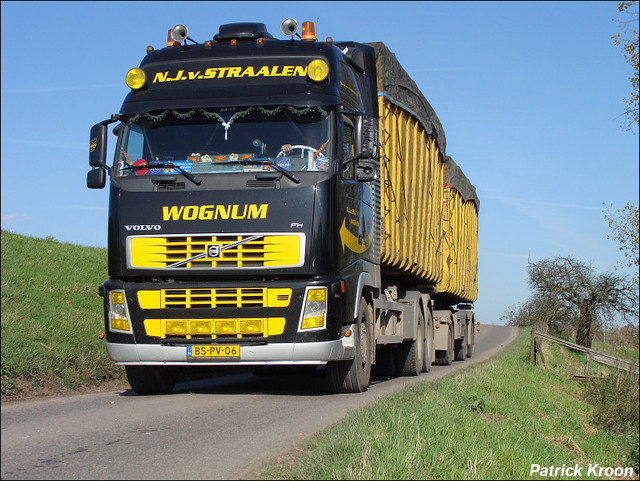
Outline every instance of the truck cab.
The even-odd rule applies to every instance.
[[[276,40],[261,23],[224,24],[211,41],[187,43],[186,29],[172,28],[165,49],[149,48],[140,65],[127,73],[128,92],[119,113],[93,127],[91,134],[89,186],[103,189],[109,176],[108,278],[99,289],[104,301],[107,353],[116,363],[126,366],[131,386],[139,393],[171,391],[176,367],[199,365],[321,365],[337,361],[371,363],[371,353],[362,353],[357,324],[364,287],[379,284],[379,245],[375,233],[379,227],[376,75],[373,48],[357,43],[318,42],[309,26],[300,39]],[[115,160],[107,164],[106,147],[108,124],[116,123]]]

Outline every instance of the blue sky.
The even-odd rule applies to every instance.
[[[439,116],[447,137],[447,150],[476,187],[481,202],[479,224],[479,296],[476,307],[478,321],[496,325],[505,309],[529,298],[526,264],[552,256],[568,254],[591,264],[599,271],[610,270],[623,259],[603,217],[603,201],[621,209],[628,201],[639,202],[639,167],[638,134],[622,130],[623,97],[629,97],[632,71],[610,37],[620,30],[617,2],[89,2],[1,2],[1,227],[20,234],[106,248],[108,190],[87,190],[89,128],[118,110],[128,90],[123,79],[128,70],[139,65],[148,44],[160,49],[166,42],[167,30],[179,22],[189,26],[189,36],[200,43],[213,37],[222,23],[262,21],[276,38],[283,38],[279,26],[286,17],[317,22],[316,33],[321,40],[330,35],[337,41],[384,42],[414,79]]]

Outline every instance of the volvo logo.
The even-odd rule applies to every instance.
[[[219,257],[221,250],[221,246],[218,244],[209,244],[211,245],[207,245],[207,257],[210,258],[215,258]]]
[[[157,231],[161,230],[161,226],[159,225],[126,225],[124,226],[127,231],[153,231],[151,230]]]

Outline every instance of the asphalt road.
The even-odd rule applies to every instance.
[[[391,378],[373,377],[369,391],[359,394],[326,394],[323,376],[303,375],[256,377],[245,371],[210,379],[179,383],[172,394],[161,396],[137,396],[129,390],[61,397],[14,403],[4,403],[1,408],[1,479],[250,479],[264,463],[286,454],[302,444],[316,433],[337,422],[353,409],[369,403],[412,382],[432,381],[466,366],[486,360],[517,337],[517,329],[503,326],[481,326],[472,358],[449,366],[433,366],[431,372],[417,377]]]

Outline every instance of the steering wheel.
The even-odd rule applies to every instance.
[[[292,151],[294,149],[299,149],[303,151],[303,152],[306,150],[310,151],[314,154],[315,154],[319,151],[318,150],[312,147],[304,145],[292,145],[291,147]],[[287,155],[284,151],[280,151],[277,156],[278,157],[283,157]]]

